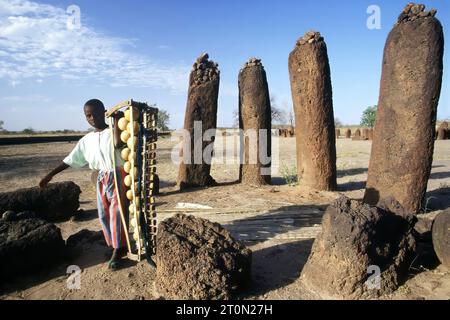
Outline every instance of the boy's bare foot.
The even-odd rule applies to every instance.
[[[125,250],[122,248],[118,248],[120,249],[114,249],[110,260],[108,264],[108,268],[114,271],[119,269],[120,266],[122,261],[121,260],[123,259],[121,259],[124,255],[125,254]]]

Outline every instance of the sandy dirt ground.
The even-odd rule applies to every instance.
[[[371,142],[342,139],[337,140],[338,161],[337,159],[339,192],[311,192],[286,184],[284,171],[288,168],[292,171],[295,165],[295,138],[283,138],[274,142],[280,158],[273,164],[281,168],[273,173],[273,185],[260,188],[245,186],[235,183],[238,177],[238,165],[234,163],[213,163],[212,174],[220,186],[204,189],[197,189],[181,193],[175,186],[178,166],[170,159],[176,142],[166,138],[160,141],[158,147],[158,172],[160,176],[162,194],[157,198],[159,219],[162,220],[180,211],[176,206],[180,203],[200,204],[212,208],[185,212],[218,222],[231,231],[236,238],[245,242],[253,252],[252,287],[239,298],[246,299],[316,299],[321,298],[303,288],[298,278],[310,252],[314,239],[321,228],[321,218],[326,207],[330,202],[342,195],[361,200],[363,195],[370,155]],[[53,269],[32,277],[19,279],[0,285],[1,299],[158,299],[153,289],[154,273],[145,262],[137,263],[127,262],[121,270],[114,272],[107,271],[105,264],[110,252],[102,240],[83,247],[83,251]],[[37,185],[41,177],[56,166],[73,149],[74,143],[53,143],[32,145],[0,147],[0,192],[4,192]],[[382,299],[450,299],[450,271],[442,266],[430,270],[417,265],[411,272],[411,277],[398,291]],[[91,173],[88,169],[82,170],[69,169],[58,176],[55,181],[74,181],[82,188],[81,208],[85,211],[72,221],[57,223],[65,239],[83,229],[99,231],[100,227],[96,214],[95,188],[91,183]],[[437,141],[431,178],[429,182],[427,212],[433,214],[450,207],[450,141]],[[80,290],[68,289],[67,283],[68,277],[67,268],[74,265],[81,269]],[[230,136],[225,143],[218,140],[215,150],[216,157],[233,149]]]

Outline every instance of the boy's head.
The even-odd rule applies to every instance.
[[[104,105],[100,100],[96,99],[92,99],[92,100],[87,101],[84,106],[84,111],[86,118],[86,119],[91,126],[97,129],[102,129],[106,126],[105,121],[105,109]]]

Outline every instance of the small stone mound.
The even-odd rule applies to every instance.
[[[412,265],[411,269],[413,273],[420,271],[424,269],[433,270],[438,267],[441,263],[438,258],[435,251],[433,246],[432,235],[432,230],[434,222],[438,214],[438,212],[417,215],[417,222],[414,227],[414,235],[416,240],[417,248],[416,253],[416,257]]]
[[[434,222],[432,232],[433,246],[437,256],[442,264],[449,268],[450,268],[450,209],[437,216]]]
[[[218,68],[218,64],[213,61],[209,61],[209,56],[207,53],[203,53],[196,61],[193,66],[194,84],[197,85],[201,85],[214,80],[218,79],[220,72]]]
[[[323,40],[325,39],[321,36],[320,32],[314,31],[307,31],[304,36],[297,41],[297,46],[299,46],[307,44],[311,44],[321,42],[325,41]]]
[[[4,281],[13,279],[19,276],[32,275],[42,270],[47,269],[64,258],[64,254],[65,244],[59,228],[43,220],[35,218],[33,213],[27,212],[17,214],[10,212],[0,220],[0,280]]]
[[[349,139],[351,138],[352,134],[351,130],[349,128],[346,132],[346,138]]]
[[[439,127],[437,130],[437,137],[436,135],[437,140],[445,140],[450,138],[449,135],[449,126],[447,122],[443,122]]]
[[[46,189],[41,189],[37,187],[26,189],[21,189],[16,191],[4,193],[0,193],[0,212],[5,212],[10,210],[17,212],[31,211],[35,213],[36,217],[49,221],[54,221],[67,220],[76,214],[80,205],[79,198],[81,190],[79,186],[72,182],[51,183]]]
[[[358,128],[355,132],[353,137],[352,138],[353,141],[358,141],[363,140],[362,137],[360,128],[359,130]]]
[[[157,251],[156,262],[158,267],[156,277],[156,289],[159,294],[168,299],[203,300],[221,300],[231,299],[234,295],[248,286],[251,278],[251,264],[252,252],[239,242],[234,240],[228,231],[218,224],[207,220],[179,214],[160,223],[157,238]]]
[[[335,131],[337,132],[335,134],[337,139],[340,138],[341,134],[341,133],[340,129],[336,129]]]
[[[414,21],[421,18],[435,17],[437,10],[433,9],[429,11],[425,11],[425,5],[421,4],[419,4],[409,3],[402,12],[398,18],[398,20],[397,24],[404,23],[411,21]]]
[[[447,137],[447,133],[446,129],[442,128],[439,128],[438,131],[437,136],[437,140],[445,140]]]
[[[362,140],[369,140],[369,129],[365,129],[367,128],[363,129],[362,138]]]
[[[416,245],[413,235],[414,216],[410,215],[403,217],[380,208],[367,205],[361,202],[342,197],[329,206],[323,218],[323,228],[313,245],[312,252],[301,274],[301,279],[305,286],[325,298],[374,298],[384,294],[393,292],[407,277],[409,268],[413,259]],[[371,266],[379,266],[381,273],[380,289],[369,286],[373,282],[367,283],[370,276]],[[386,206],[400,211],[399,205],[388,201]]]

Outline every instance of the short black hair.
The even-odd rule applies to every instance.
[[[101,101],[97,99],[92,99],[88,101],[87,101],[84,106],[90,106],[96,109],[100,109],[101,111],[105,111],[105,107],[102,101]]]

